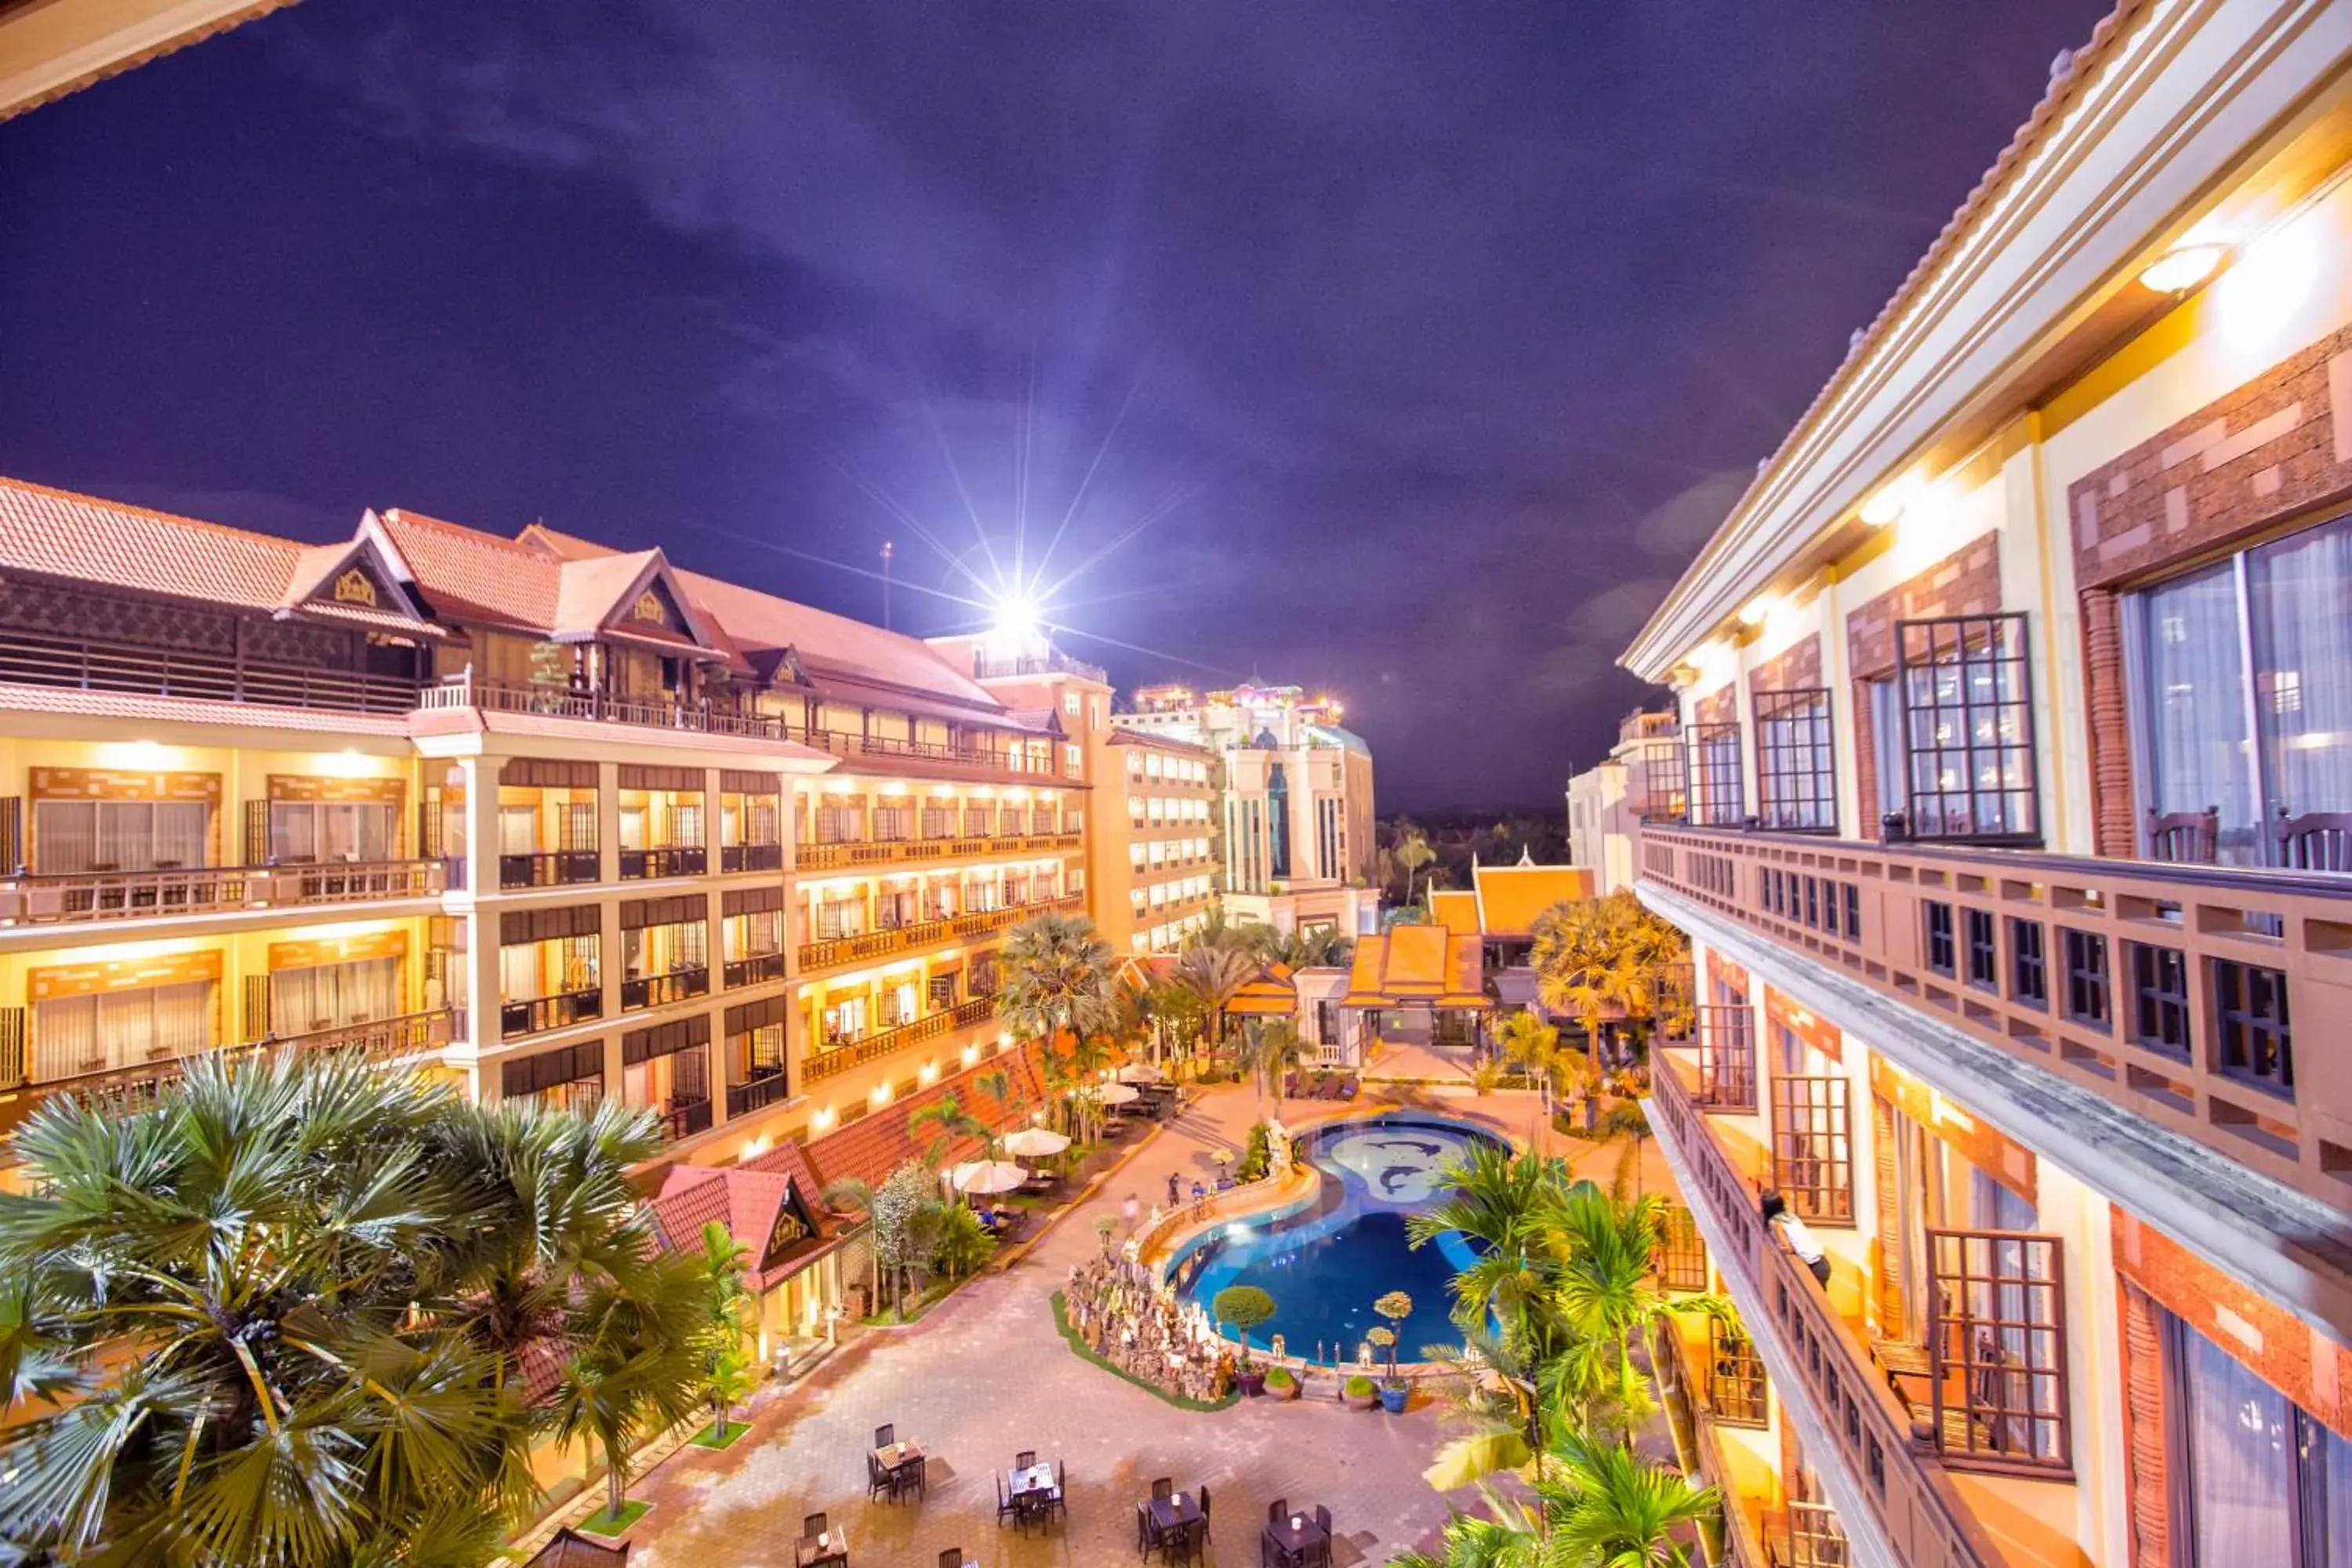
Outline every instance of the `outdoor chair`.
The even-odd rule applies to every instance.
[[[1204,1521],[1190,1521],[1162,1534],[1160,1544],[1162,1563],[1193,1563],[1201,1561],[1205,1536]]]
[[[2218,807],[2209,806],[2200,811],[2160,814],[2151,809],[2147,816],[2147,837],[2150,859],[2186,864],[2214,864],[2218,858]]]
[[[1066,1516],[1066,1479],[1065,1463],[1057,1459],[1055,1464],[1055,1481],[1047,1500],[1047,1506],[1050,1511],[1058,1516]]]
[[[1136,1542],[1139,1558],[1147,1556],[1160,1545],[1160,1534],[1156,1528],[1148,1504],[1139,1502],[1135,1505]]]
[[[1210,1521],[1212,1518],[1212,1498],[1210,1489],[1204,1484],[1200,1489],[1200,1503],[1202,1513],[1201,1534],[1204,1541],[1210,1532]]]
[[[927,1479],[928,1458],[918,1458],[890,1472],[893,1482],[891,1492],[894,1500],[910,1491],[927,1498]]]
[[[870,1500],[893,1490],[892,1473],[885,1468],[870,1450],[866,1456],[867,1474],[867,1493]]]
[[[2279,825],[2283,865],[2296,869],[2340,872],[2352,871],[2352,812],[2314,812],[2294,816],[2282,816]]]
[[[1332,1517],[1327,1505],[1318,1504],[1315,1508],[1313,1516],[1318,1527],[1328,1538],[1332,1532]]]
[[[1000,1529],[1009,1518],[1018,1523],[1018,1504],[1009,1491],[1004,1478],[1000,1474],[996,1479],[997,1504],[997,1521]]]
[[[1171,1500],[1173,1494],[1172,1478],[1164,1477],[1154,1479],[1150,1484],[1150,1495],[1153,1501],[1165,1501]]]
[[[1270,1524],[1278,1524],[1286,1520],[1290,1511],[1286,1499],[1278,1498],[1269,1502],[1266,1511],[1266,1521]]]
[[[941,1550],[937,1560],[937,1568],[963,1568],[967,1560],[960,1547],[951,1547]]]
[[[895,1441],[895,1424],[887,1424],[875,1428],[873,1447],[877,1449],[888,1448]]]
[[[1017,1470],[1029,1468],[1036,1463],[1035,1450],[1024,1450],[1015,1454],[1013,1467]]]
[[[824,1533],[828,1528],[826,1512],[818,1512],[804,1516],[801,1533],[803,1539],[810,1539]]]

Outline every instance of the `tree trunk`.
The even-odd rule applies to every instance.
[[[608,1521],[617,1526],[625,1505],[626,1475],[624,1467],[625,1459],[621,1441],[615,1437],[607,1437],[606,1448],[608,1465],[606,1510]]]

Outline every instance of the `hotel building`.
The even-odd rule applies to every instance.
[[[1378,891],[1374,882],[1372,761],[1363,739],[1340,726],[1341,706],[1326,696],[1310,700],[1301,688],[1243,686],[1200,695],[1181,685],[1139,688],[1132,710],[1113,715],[1113,725],[1138,737],[1181,742],[1214,757],[1216,786],[1211,818],[1224,914],[1231,920],[1269,923],[1285,931],[1326,925],[1351,936],[1372,930],[1377,924]]]
[[[1685,1329],[1667,1368],[1697,1405],[1700,1458],[1734,1498],[1729,1561],[1952,1568],[2032,1563],[2137,1568],[2318,1568],[2352,1560],[2352,1093],[2328,1044],[2352,993],[2352,8],[2281,0],[2127,2],[2054,71],[2046,98],[1825,386],[1623,657],[1633,672],[1675,688],[1685,768],[1683,807],[1637,826],[1636,891],[1693,938],[1698,1006],[1692,1037],[1662,1054],[1648,1110],[1692,1216],[1661,1259],[1673,1284],[1726,1290],[1740,1321]]]
[[[805,1142],[823,1170],[827,1136],[995,1055],[995,951],[1005,929],[1034,913],[1087,908],[1087,752],[1065,715],[1103,731],[1108,685],[1087,682],[1092,703],[1018,709],[928,644],[672,566],[657,549],[621,553],[535,526],[510,539],[398,510],[367,514],[349,540],[317,547],[0,480],[0,1131],[53,1093],[136,1105],[198,1052],[270,1042],[429,1067],[486,1100],[618,1099],[657,1113],[677,1160],[717,1165]]]

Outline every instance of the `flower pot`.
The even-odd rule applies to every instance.
[[[1379,1402],[1386,1412],[1392,1415],[1403,1414],[1409,1394],[1408,1388],[1402,1384],[1388,1384],[1381,1387],[1378,1393]]]
[[[1237,1384],[1244,1396],[1257,1397],[1265,1394],[1265,1380],[1263,1372],[1250,1371],[1240,1373],[1237,1376]]]
[[[1303,1391],[1303,1384],[1295,1376],[1282,1385],[1268,1384],[1265,1388],[1269,1396],[1281,1401],[1294,1401],[1299,1398]]]
[[[1363,1394],[1349,1394],[1343,1390],[1340,1400],[1350,1409],[1367,1411],[1376,1407],[1381,1402],[1378,1393]]]

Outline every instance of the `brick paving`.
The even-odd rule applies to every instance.
[[[803,1515],[821,1510],[849,1534],[852,1564],[930,1567],[950,1545],[989,1568],[1133,1562],[1133,1508],[1157,1475],[1213,1492],[1213,1563],[1255,1565],[1268,1500],[1330,1507],[1339,1538],[1334,1563],[1384,1563],[1392,1553],[1433,1540],[1449,1503],[1421,1478],[1442,1435],[1434,1410],[1418,1405],[1401,1416],[1346,1410],[1324,1380],[1298,1402],[1246,1401],[1219,1413],[1181,1411],[1074,1355],[1055,1330],[1049,1300],[1074,1263],[1096,1247],[1095,1220],[1134,1197],[1144,1215],[1165,1195],[1167,1176],[1213,1178],[1213,1149],[1237,1150],[1258,1103],[1246,1088],[1212,1091],[1160,1131],[1012,1266],[969,1284],[907,1329],[863,1331],[803,1383],[754,1407],[751,1435],[723,1454],[688,1448],[631,1489],[656,1508],[632,1533],[632,1568],[790,1568]],[[1024,1534],[995,1524],[993,1476],[1024,1447],[1068,1466],[1068,1521]],[[928,1498],[897,1505],[866,1500],[863,1456],[876,1426],[887,1422],[931,1455]],[[1540,1125],[1530,1095],[1414,1099],[1488,1122],[1523,1141]],[[1344,1107],[1285,1105],[1292,1122],[1380,1108],[1375,1100]]]

